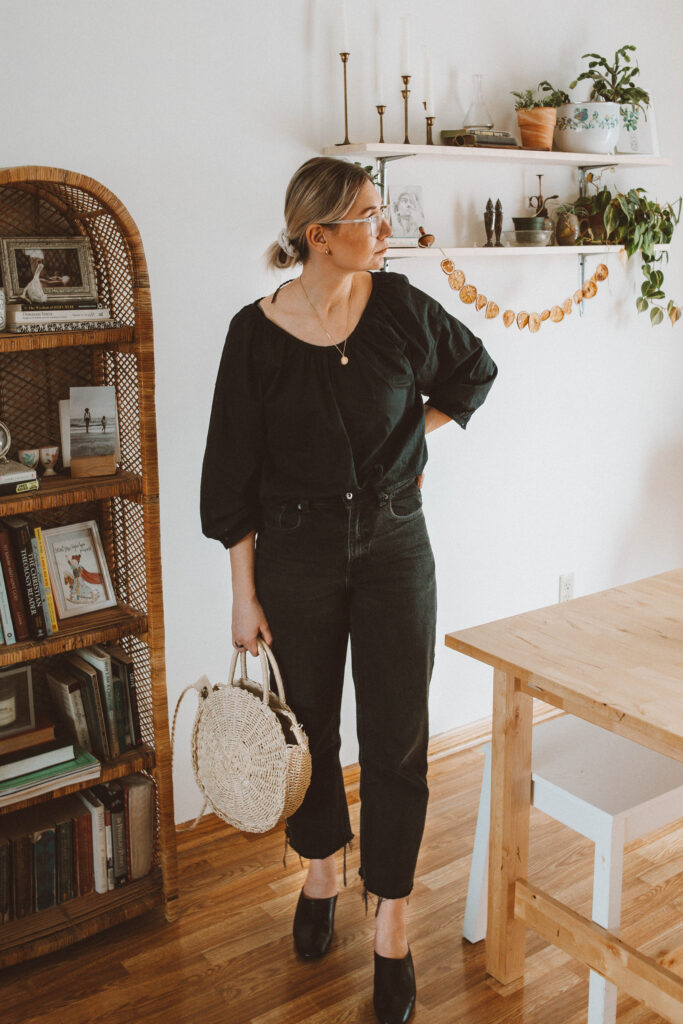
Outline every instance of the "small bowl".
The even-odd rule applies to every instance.
[[[552,230],[546,229],[544,230],[521,230],[507,231],[503,232],[503,237],[509,246],[539,246],[543,247],[549,245],[553,234]]]
[[[515,229],[519,231],[538,230],[542,230],[547,227],[545,217],[512,217],[512,219]]]

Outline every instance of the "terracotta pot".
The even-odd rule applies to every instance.
[[[557,116],[556,108],[550,107],[538,107],[530,109],[522,109],[517,111],[518,124],[520,129],[522,147],[526,149],[547,150],[552,150],[554,132]]]

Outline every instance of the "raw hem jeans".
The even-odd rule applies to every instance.
[[[287,700],[308,736],[312,761],[312,780],[301,807],[286,821],[286,843],[305,858],[324,859],[353,840],[340,762],[340,713],[347,646],[350,637],[356,703],[360,770],[360,867],[366,910],[368,890],[381,899],[405,898],[411,892],[427,807],[428,694],[435,649],[436,588],[433,556],[423,514],[421,493],[413,478],[383,492],[348,493],[338,498],[289,500],[265,504],[257,538],[255,576],[257,593],[273,635],[273,650],[282,672]]]

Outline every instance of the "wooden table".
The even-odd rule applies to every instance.
[[[618,937],[537,888],[527,881],[531,786],[532,698],[536,698],[683,762],[683,568],[559,604],[447,634],[446,645],[494,667],[491,813],[487,942],[487,971],[503,984],[523,977],[526,926],[546,938],[670,1021],[683,1023],[683,979],[621,941]]]

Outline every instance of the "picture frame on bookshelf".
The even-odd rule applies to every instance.
[[[389,246],[417,245],[417,240],[420,236],[419,226],[425,222],[422,189],[421,185],[390,185],[389,194],[391,217],[392,236],[388,241]]]
[[[0,238],[0,259],[7,303],[44,304],[98,300],[97,281],[88,239],[79,236],[55,238],[25,237]]]
[[[62,619],[114,606],[117,601],[102,545],[97,522],[92,520],[48,529],[42,531],[49,573],[58,616]]]
[[[35,728],[35,717],[32,674],[30,665],[22,664],[0,671],[0,739]]]

